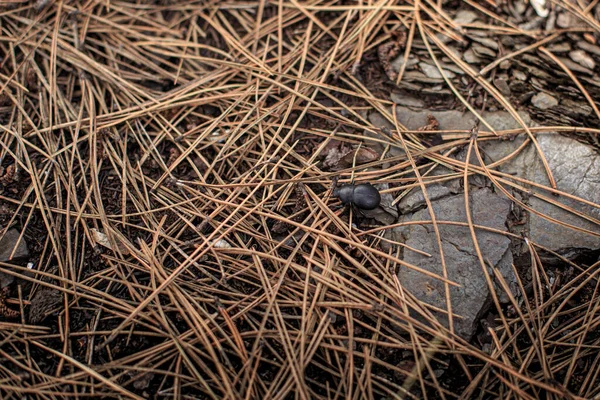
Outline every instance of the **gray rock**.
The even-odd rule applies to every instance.
[[[463,75],[466,73],[465,72],[462,68],[457,65],[451,63],[443,62],[439,62],[441,68],[446,72],[452,72],[457,75]],[[460,53],[458,53],[457,56],[460,57]]]
[[[397,115],[399,122],[409,129],[414,130],[418,129],[426,124],[428,115],[433,115],[438,121],[440,125],[440,130],[468,130],[472,129],[476,122],[476,117],[469,112],[464,113],[456,110],[443,111],[413,110],[407,107],[397,106]],[[520,127],[519,123],[506,111],[497,111],[493,112],[483,112],[482,117],[496,130],[516,129]],[[528,114],[524,112],[519,112],[519,116],[523,119],[526,124],[530,124],[531,120]]]
[[[566,12],[561,12],[558,16],[556,21],[556,25],[561,28],[585,27],[588,25],[579,18],[573,14],[569,12],[565,11]]]
[[[393,102],[399,105],[410,107],[419,108],[423,108],[425,104],[423,100],[417,98],[409,95],[404,95],[396,93],[392,93],[390,97]]]
[[[545,22],[545,18],[541,17],[538,16],[524,23],[518,25],[519,28],[523,30],[527,30],[527,31],[540,29]]]
[[[428,78],[433,78],[435,79],[444,77],[442,75],[436,66],[421,62],[419,66],[423,72]],[[455,77],[457,75],[452,72],[447,70],[442,70],[444,75],[448,78],[451,79]]]
[[[532,84],[533,88],[539,91],[543,92],[546,86],[546,81],[536,78],[538,77],[532,76],[530,80],[531,84]]]
[[[468,37],[474,41],[484,46],[489,49],[498,50],[499,47],[497,41],[486,36],[479,36],[475,34],[468,35]]]
[[[396,73],[400,73],[399,72],[402,67],[402,65],[406,64],[405,70],[406,70],[417,64],[418,64],[419,60],[415,57],[411,55],[410,57],[409,55],[408,61],[405,61],[404,55],[403,54],[395,58],[391,63],[391,65],[393,69]]]
[[[587,52],[600,56],[600,46],[595,45],[590,43],[586,41],[580,41],[578,42],[577,43],[577,47]]]
[[[600,192],[598,188],[600,181],[600,155],[589,146],[570,138],[554,134],[538,136],[538,142],[542,151],[545,155],[559,190],[586,200],[594,204],[600,204]],[[555,251],[562,252],[572,248],[589,249],[600,249],[600,237],[577,231],[554,223],[532,213],[530,217],[529,232],[530,238],[536,243]],[[598,224],[577,216],[569,212],[535,197],[531,197],[530,204],[533,208],[543,214],[565,223],[598,233],[599,229]],[[522,176],[529,180],[539,183],[548,185],[549,181],[539,158],[531,147],[528,152],[521,156],[525,158],[521,164],[530,163],[530,167],[524,171]],[[546,197],[572,208],[580,213],[596,220],[600,220],[600,209],[576,201],[561,197],[555,198],[547,193],[543,193]]]
[[[559,190],[583,199],[594,204],[600,204],[600,192],[598,188],[600,181],[600,155],[590,147],[573,139],[556,134],[540,134],[537,138],[539,145],[547,160]],[[573,249],[600,250],[600,237],[559,225],[530,212],[528,230],[530,239],[535,243],[562,254],[568,254]],[[502,172],[540,184],[549,186],[549,181],[541,160],[533,145],[529,145],[524,151],[497,168]],[[529,206],[540,213],[561,222],[593,232],[599,232],[598,224],[580,217],[532,195],[529,200]],[[491,162],[499,160],[514,152],[523,142],[526,136],[520,136],[514,141],[491,142],[484,145],[483,149]],[[591,219],[600,220],[600,209],[563,197],[555,197],[541,189],[530,188],[532,191],[575,210]]]
[[[569,53],[569,57],[574,61],[583,66],[590,69],[594,69],[595,67],[595,62],[585,51],[581,50],[574,50]]]
[[[430,77],[419,71],[409,71],[405,73],[403,80],[406,82],[417,82],[429,84],[433,84],[445,82],[441,76],[438,78]]]
[[[463,53],[463,58],[467,63],[472,64],[480,63],[482,62],[481,58],[477,56],[474,52],[472,48],[470,48]]]
[[[21,234],[15,229],[9,229],[6,233],[0,240],[0,261],[5,262],[13,259],[26,258],[29,254],[27,245],[24,239],[19,240]]]
[[[579,72],[592,76],[594,73],[593,71],[575,62],[568,58],[564,57],[557,57],[566,67],[572,71]]]
[[[4,273],[0,272],[0,289],[10,285],[14,280],[14,276]]]
[[[461,287],[450,287],[450,294],[453,314],[460,316],[453,319],[456,333],[468,340],[474,334],[474,325],[480,315],[487,307],[491,290],[497,290],[488,287],[485,276],[477,256],[468,227],[448,225],[439,225],[443,251],[449,279],[459,284]],[[400,235],[404,237],[408,246],[429,253],[433,257],[428,257],[406,249],[402,260],[443,277],[440,253],[432,225],[427,225],[410,225],[396,229],[388,234],[393,239]],[[487,189],[471,191],[470,198],[471,215],[475,224],[505,231],[505,221],[510,209],[510,202]],[[399,271],[399,278],[403,286],[420,301],[443,310],[447,310],[444,284],[440,281],[403,266]],[[478,243],[484,258],[499,270],[510,285],[515,279],[511,271],[512,255],[509,250],[510,240],[505,236],[486,231],[478,230],[476,234]],[[437,221],[449,221],[466,222],[464,195],[457,195],[442,198],[431,202]],[[404,221],[426,221],[431,219],[427,208],[405,217]],[[432,311],[439,321],[447,326],[448,318],[446,313]]]
[[[462,55],[462,51],[453,45],[447,45],[447,50],[454,55],[454,56],[459,57]],[[444,68],[449,67],[453,67],[457,70],[462,71],[460,72],[464,73],[464,70],[463,70],[455,64],[453,63],[447,63],[449,64],[445,64]],[[446,56],[441,59],[446,59]]]
[[[380,113],[376,111],[369,113],[368,118],[371,123],[375,128],[381,129],[396,130],[395,126],[389,121]],[[387,149],[386,158],[404,156],[405,154],[404,150],[400,144],[390,145]],[[371,148],[381,154],[386,150],[386,146],[380,142],[371,142],[369,145]],[[384,138],[381,134],[376,134],[366,130],[364,132],[365,136],[374,138],[380,140]]]
[[[478,14],[473,11],[469,10],[459,10],[456,15],[453,21],[454,23],[458,25],[469,24],[476,20],[477,19],[477,15]]]
[[[479,57],[485,57],[494,58],[496,57],[496,53],[494,50],[490,49],[489,48],[478,44],[474,44],[471,48],[476,56]]]
[[[571,51],[571,47],[570,43],[566,42],[558,42],[560,43],[555,43],[548,46],[548,50],[554,53],[565,53]]]
[[[556,29],[556,24],[557,14],[555,10],[552,10],[549,14],[549,15],[546,21],[545,28],[546,32],[552,31]]]
[[[442,33],[438,33],[434,35],[437,36],[435,37],[443,43],[446,44],[451,43],[453,39],[447,35]]]
[[[514,15],[520,18],[525,14],[527,6],[526,5],[523,1],[518,1],[514,2]]]
[[[562,98],[561,101],[561,107],[563,107],[571,113],[580,114],[584,116],[588,116],[592,114],[593,110],[589,103],[581,102],[574,101],[568,98]]]
[[[12,260],[25,258],[28,257],[29,253],[25,240],[23,239],[19,241],[20,233],[15,229],[9,229],[6,233],[0,240],[0,262],[6,262]],[[14,280],[14,276],[0,272],[0,288],[10,285]]]
[[[506,96],[510,96],[511,92],[511,91],[508,84],[508,78],[504,76],[499,76],[494,79],[494,84],[498,89],[501,93],[502,95]]]
[[[499,64],[499,68],[502,70],[507,70],[512,66],[512,62],[509,60],[504,60]]]
[[[532,105],[538,108],[543,110],[551,108],[555,106],[559,103],[557,99],[550,95],[544,92],[540,92],[532,97],[531,101]]]
[[[403,197],[399,204],[400,211],[404,214],[411,212],[426,205],[425,197],[423,192],[420,187],[412,189],[405,197]],[[451,190],[445,186],[434,184],[426,187],[428,197],[430,201],[434,201],[451,194]]]
[[[514,78],[521,81],[525,81],[527,79],[527,75],[523,72],[519,70],[513,70],[512,73]]]
[[[376,127],[377,128],[384,128],[391,129],[389,130],[395,129],[393,124],[386,118],[380,113],[376,111],[369,113],[368,118],[372,125]]]

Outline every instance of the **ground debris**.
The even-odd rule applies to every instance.
[[[11,318],[16,318],[20,315],[20,311],[14,310],[10,308],[6,305],[6,299],[8,291],[8,288],[3,288],[1,289],[0,290],[0,316],[4,316],[2,317],[13,319]]]
[[[58,290],[46,287],[41,287],[31,301],[28,312],[28,321],[32,324],[38,324],[48,317],[51,313],[58,309],[63,299],[62,293]]]
[[[0,240],[0,262],[7,262],[15,259],[15,261],[25,259],[29,256],[29,250],[24,238],[21,238],[21,234],[15,229],[9,229]],[[14,280],[14,276],[4,273],[0,271],[0,288],[3,288],[11,284]]]
[[[536,107],[540,109],[545,110],[558,105],[558,100],[554,97],[544,92],[541,92],[532,97],[531,103]]]
[[[435,131],[439,129],[439,123],[435,116],[431,114],[427,114],[427,124],[423,126],[418,128],[418,131]]]
[[[379,60],[386,74],[390,80],[395,81],[399,74],[395,70],[392,64],[392,60],[399,56],[401,51],[405,45],[407,37],[406,32],[402,31],[395,31],[392,36],[392,40],[386,43],[382,44],[378,47],[378,54]]]
[[[23,388],[46,397],[159,398],[316,398],[490,398],[512,393],[562,398],[596,398],[600,393],[593,365],[597,338],[584,328],[600,305],[591,272],[598,256],[597,176],[599,72],[600,5],[586,0],[399,1],[216,1],[75,2],[10,0],[2,9],[0,118],[0,225],[5,237],[18,236],[0,250],[17,253],[27,239],[24,256],[2,261],[0,285],[11,293],[5,313],[20,310],[23,320],[0,317],[2,352],[0,379],[5,396],[24,395]],[[330,195],[336,182],[375,185],[382,195],[378,208],[370,211],[344,206]],[[470,210],[483,260],[479,258],[465,217]],[[540,154],[544,153],[557,183],[552,190]],[[447,263],[442,272],[433,211]],[[448,330],[447,295],[453,306],[454,335]],[[513,291],[511,274],[517,274],[524,290]],[[540,108],[539,93],[554,99]]]

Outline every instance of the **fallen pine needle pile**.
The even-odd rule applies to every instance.
[[[406,260],[406,251],[432,258],[432,253],[390,237],[386,229],[404,224],[397,207],[410,190],[456,180],[469,198],[471,180],[486,179],[493,191],[527,211],[526,181],[481,165],[479,146],[517,136],[535,147],[535,134],[549,129],[520,123],[516,129],[496,129],[484,117],[471,129],[446,129],[433,115],[419,122],[419,129],[408,129],[388,96],[397,90],[441,101],[428,109],[451,107],[478,114],[492,106],[520,120],[514,95],[522,85],[544,86],[541,76],[501,87],[502,61],[527,62],[533,53],[564,75],[558,87],[580,103],[586,118],[559,111],[552,99],[536,97],[536,117],[597,146],[595,93],[593,59],[574,54],[589,67],[574,68],[552,44],[564,38],[594,41],[600,30],[591,1],[518,2],[532,19],[545,20],[561,10],[584,23],[561,31],[518,25],[508,20],[501,1],[368,0],[346,1],[53,1],[14,0],[0,4],[0,234],[15,240],[0,265],[0,375],[0,398],[77,398],[81,397],[257,399],[482,398],[592,398],[600,395],[600,346],[597,254],[592,251],[578,260],[548,250],[524,234],[496,229],[495,233],[524,252],[509,268],[518,278],[511,289],[486,256],[473,251],[472,258],[505,299],[491,294],[485,301],[493,311],[477,320],[472,338],[460,333],[451,309],[432,308],[399,278],[400,269],[422,274],[440,285],[439,296],[446,299],[462,286],[445,272],[435,272]],[[368,216],[331,195],[336,184],[376,183],[389,207]],[[468,215],[463,222],[435,220],[427,226],[432,235],[460,225],[468,241],[482,230]],[[548,182],[544,199],[565,196],[539,146],[534,148]],[[479,20],[456,22],[456,10],[476,12]],[[475,53],[455,54],[467,40]],[[385,117],[386,127],[369,117],[373,111]],[[496,61],[481,62],[491,50]],[[469,56],[488,70],[463,60]],[[593,230],[581,228],[578,232],[598,236]]]

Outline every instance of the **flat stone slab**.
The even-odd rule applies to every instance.
[[[591,146],[581,143],[574,139],[554,133],[537,134],[538,143],[547,160],[554,177],[560,190],[595,204],[600,204],[600,155]],[[534,213],[529,213],[526,231],[532,241],[553,251],[565,254],[572,249],[600,249],[600,236],[562,226]],[[600,211],[597,207],[564,197],[556,197],[540,189],[530,189],[587,217],[583,218],[569,211],[533,196],[529,200],[529,205],[540,213],[554,219],[590,232],[600,232]],[[410,130],[415,130],[425,125],[429,114],[433,115],[439,122],[440,130],[469,130],[474,126],[476,119],[474,115],[468,112],[464,113],[456,110],[440,111],[417,110],[402,106],[396,106],[397,116],[400,123]],[[497,168],[500,171],[540,184],[550,186],[541,158],[531,143],[526,149]],[[480,146],[487,164],[500,160],[514,152],[526,139],[527,135],[519,135],[515,140],[481,142]],[[507,111],[483,112],[484,119],[497,131],[520,128],[520,124]],[[420,191],[409,195],[405,201],[399,204],[400,210],[404,213],[415,209],[419,204],[411,204],[415,197],[419,197]],[[477,186],[485,186],[484,177],[475,176],[470,178],[470,182]],[[533,124],[527,112],[520,111],[519,116],[528,126]],[[374,113],[369,117],[381,124],[387,123],[380,114]],[[456,191],[460,185],[457,180],[443,184]],[[438,167],[432,174],[436,175],[448,171],[442,167]],[[438,198],[443,189],[432,193],[429,197]],[[478,164],[476,157],[473,153],[471,163]],[[457,157],[463,159],[462,152]]]
[[[405,106],[396,106],[398,122],[410,130],[416,130],[426,125],[428,115],[433,115],[440,124],[439,130],[468,130],[472,129],[477,121],[477,119],[471,112],[463,112],[455,110],[441,111],[420,110]],[[498,131],[512,129],[516,129],[521,127],[518,121],[507,111],[487,111],[481,115],[489,124],[493,129]],[[395,130],[395,126],[376,111],[369,114],[369,121],[378,128],[384,126],[389,129]],[[531,125],[531,120],[530,115],[522,110],[517,113],[526,125]],[[400,100],[404,103],[416,103],[420,100],[407,96],[403,99],[398,99],[398,94],[395,101]]]
[[[419,208],[426,206],[425,195],[420,187],[412,190],[404,197],[400,200],[399,205],[400,211],[404,214],[415,211]],[[426,186],[427,196],[430,201],[434,201],[451,194],[451,190],[445,186],[437,184]]]
[[[439,130],[471,130],[475,125],[477,119],[472,113],[453,110],[443,111],[430,111],[426,110],[414,111],[407,107],[397,106],[397,116],[400,123],[410,130],[415,130],[427,124],[427,115],[433,115],[438,121],[440,126]],[[503,111],[494,111],[492,112],[483,112],[482,117],[496,130],[516,129],[522,126],[514,119],[509,112]],[[518,112],[519,115],[528,126],[532,122],[528,114],[524,112]]]
[[[596,235],[565,227],[533,213],[529,213],[529,222],[527,228],[528,237],[535,243],[560,253],[566,253],[573,249],[586,249],[591,250],[600,249],[600,227],[595,221],[600,221],[600,208],[563,196],[555,196],[539,188],[528,187],[531,191],[572,209],[588,218],[583,218],[573,213],[534,196],[531,196],[528,202],[533,209],[558,221],[595,233]],[[595,204],[600,204],[600,155],[590,146],[571,138],[554,133],[537,134],[537,140],[541,150],[544,154],[559,190]],[[499,166],[497,170],[549,187],[550,183],[541,159],[534,147],[531,143],[527,148],[509,161]],[[488,142],[483,147],[488,158],[487,163],[498,161],[515,151],[526,139],[523,134],[513,142]]]
[[[458,316],[453,318],[454,327],[457,334],[466,339],[470,339],[473,334],[476,321],[489,305],[490,291],[481,265],[477,257],[475,248],[468,227],[440,224],[439,227],[444,255],[449,279],[459,284],[461,287],[449,287],[453,313]],[[443,277],[442,262],[433,226],[429,223],[396,228],[386,233],[391,239],[405,242],[407,246],[429,253],[431,258],[405,248],[402,258],[405,261]],[[470,196],[471,215],[475,224],[506,232],[505,222],[510,209],[510,201],[494,193],[489,189],[485,188],[471,191]],[[400,267],[399,278],[402,285],[421,301],[442,310],[447,310],[444,284],[440,281],[408,268]],[[513,258],[509,248],[511,240],[504,235],[482,230],[476,230],[478,244],[485,260],[498,268],[510,286],[515,280],[511,267]],[[433,210],[438,221],[467,222],[464,194],[442,197],[432,201]],[[425,208],[404,217],[403,221],[431,221],[429,210]],[[448,326],[448,314],[431,310],[440,322]],[[493,281],[493,272],[489,271]]]
[[[542,151],[545,155],[559,190],[586,200],[596,205],[600,204],[600,156],[593,148],[568,137],[555,134],[538,135],[538,142]],[[529,202],[534,209],[559,221],[596,233],[596,235],[580,232],[570,228],[562,226],[534,214],[530,214],[529,237],[536,243],[555,251],[561,251],[575,248],[600,249],[600,227],[598,223],[587,220],[538,198],[532,197]],[[541,161],[532,147],[524,157],[520,164],[524,165],[528,163],[527,159],[535,157],[531,162],[534,166],[523,171],[526,178],[537,183],[549,185],[549,180],[545,172]],[[600,209],[565,197],[555,197],[539,190],[535,190],[552,200],[571,208],[592,219],[600,222]]]

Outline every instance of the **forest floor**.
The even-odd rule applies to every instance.
[[[600,140],[600,6],[598,0],[399,0],[99,1],[12,0],[0,3],[0,365],[0,398],[69,398],[310,399],[455,398],[590,399],[600,395],[600,303],[598,258],[600,254]],[[371,183],[383,194],[380,207],[369,211],[343,203],[332,194],[336,185]]]

